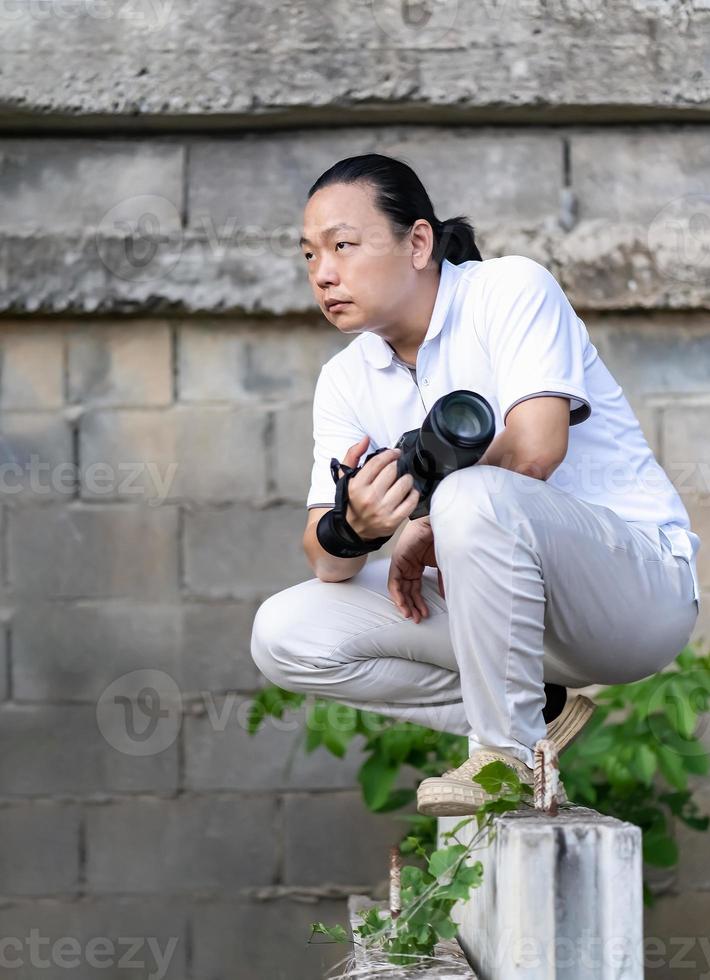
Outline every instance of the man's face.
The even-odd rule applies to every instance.
[[[303,236],[308,240],[301,243],[301,251],[315,298],[328,320],[346,335],[385,327],[396,320],[406,295],[413,286],[416,273],[411,263],[411,241],[406,237],[400,242],[393,236],[388,217],[374,206],[374,190],[370,185],[361,182],[352,184],[336,184],[318,190],[308,201],[304,211]],[[329,311],[325,302],[332,299],[345,299],[348,303]],[[333,226],[341,226],[329,232]]]

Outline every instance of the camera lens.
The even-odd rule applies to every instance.
[[[483,438],[490,437],[491,429],[495,430],[495,422],[489,405],[481,396],[465,390],[458,390],[443,397],[437,413],[436,423],[443,436],[455,446],[464,447],[475,445]]]
[[[469,400],[456,395],[442,406],[442,425],[458,440],[467,441],[479,437],[487,423],[487,419],[482,419],[477,405]]]

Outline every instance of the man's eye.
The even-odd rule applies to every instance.
[[[304,257],[307,261],[308,257],[313,253],[307,252],[305,254],[304,252]]]
[[[336,245],[336,249],[338,245],[346,245],[351,243],[345,242],[337,242]]]

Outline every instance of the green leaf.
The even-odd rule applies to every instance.
[[[375,754],[365,761],[358,772],[358,780],[362,786],[365,803],[371,810],[376,811],[386,804],[399,769],[397,763],[389,763],[380,756]]]
[[[326,935],[330,937],[337,942],[349,942],[351,941],[346,931],[342,926],[337,924],[333,926],[329,927],[320,922],[315,922],[310,924],[312,931],[311,936],[318,933]]]
[[[631,768],[645,784],[650,785],[657,768],[658,763],[656,755],[648,745],[642,743],[635,747],[631,762]]]
[[[684,768],[682,759],[672,750],[665,745],[659,745],[657,749],[657,756],[660,771],[667,781],[673,786],[680,790],[685,790],[687,785],[687,776]]]
[[[454,845],[434,851],[429,860],[428,865],[428,871],[433,877],[437,878],[450,869],[461,857],[465,853],[467,849],[465,845]]]
[[[501,760],[497,760],[483,766],[473,778],[473,781],[481,785],[486,792],[492,794],[499,793],[506,786],[516,788],[521,785],[521,781],[513,768]]]

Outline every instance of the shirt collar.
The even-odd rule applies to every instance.
[[[453,298],[454,290],[459,278],[460,270],[456,265],[444,258],[441,265],[439,285],[429,326],[426,334],[423,343],[432,339],[440,333],[444,325]],[[388,342],[383,338],[371,331],[365,331],[360,337],[364,350],[364,355],[369,364],[376,368],[385,368],[389,366],[392,360],[394,353]]]

